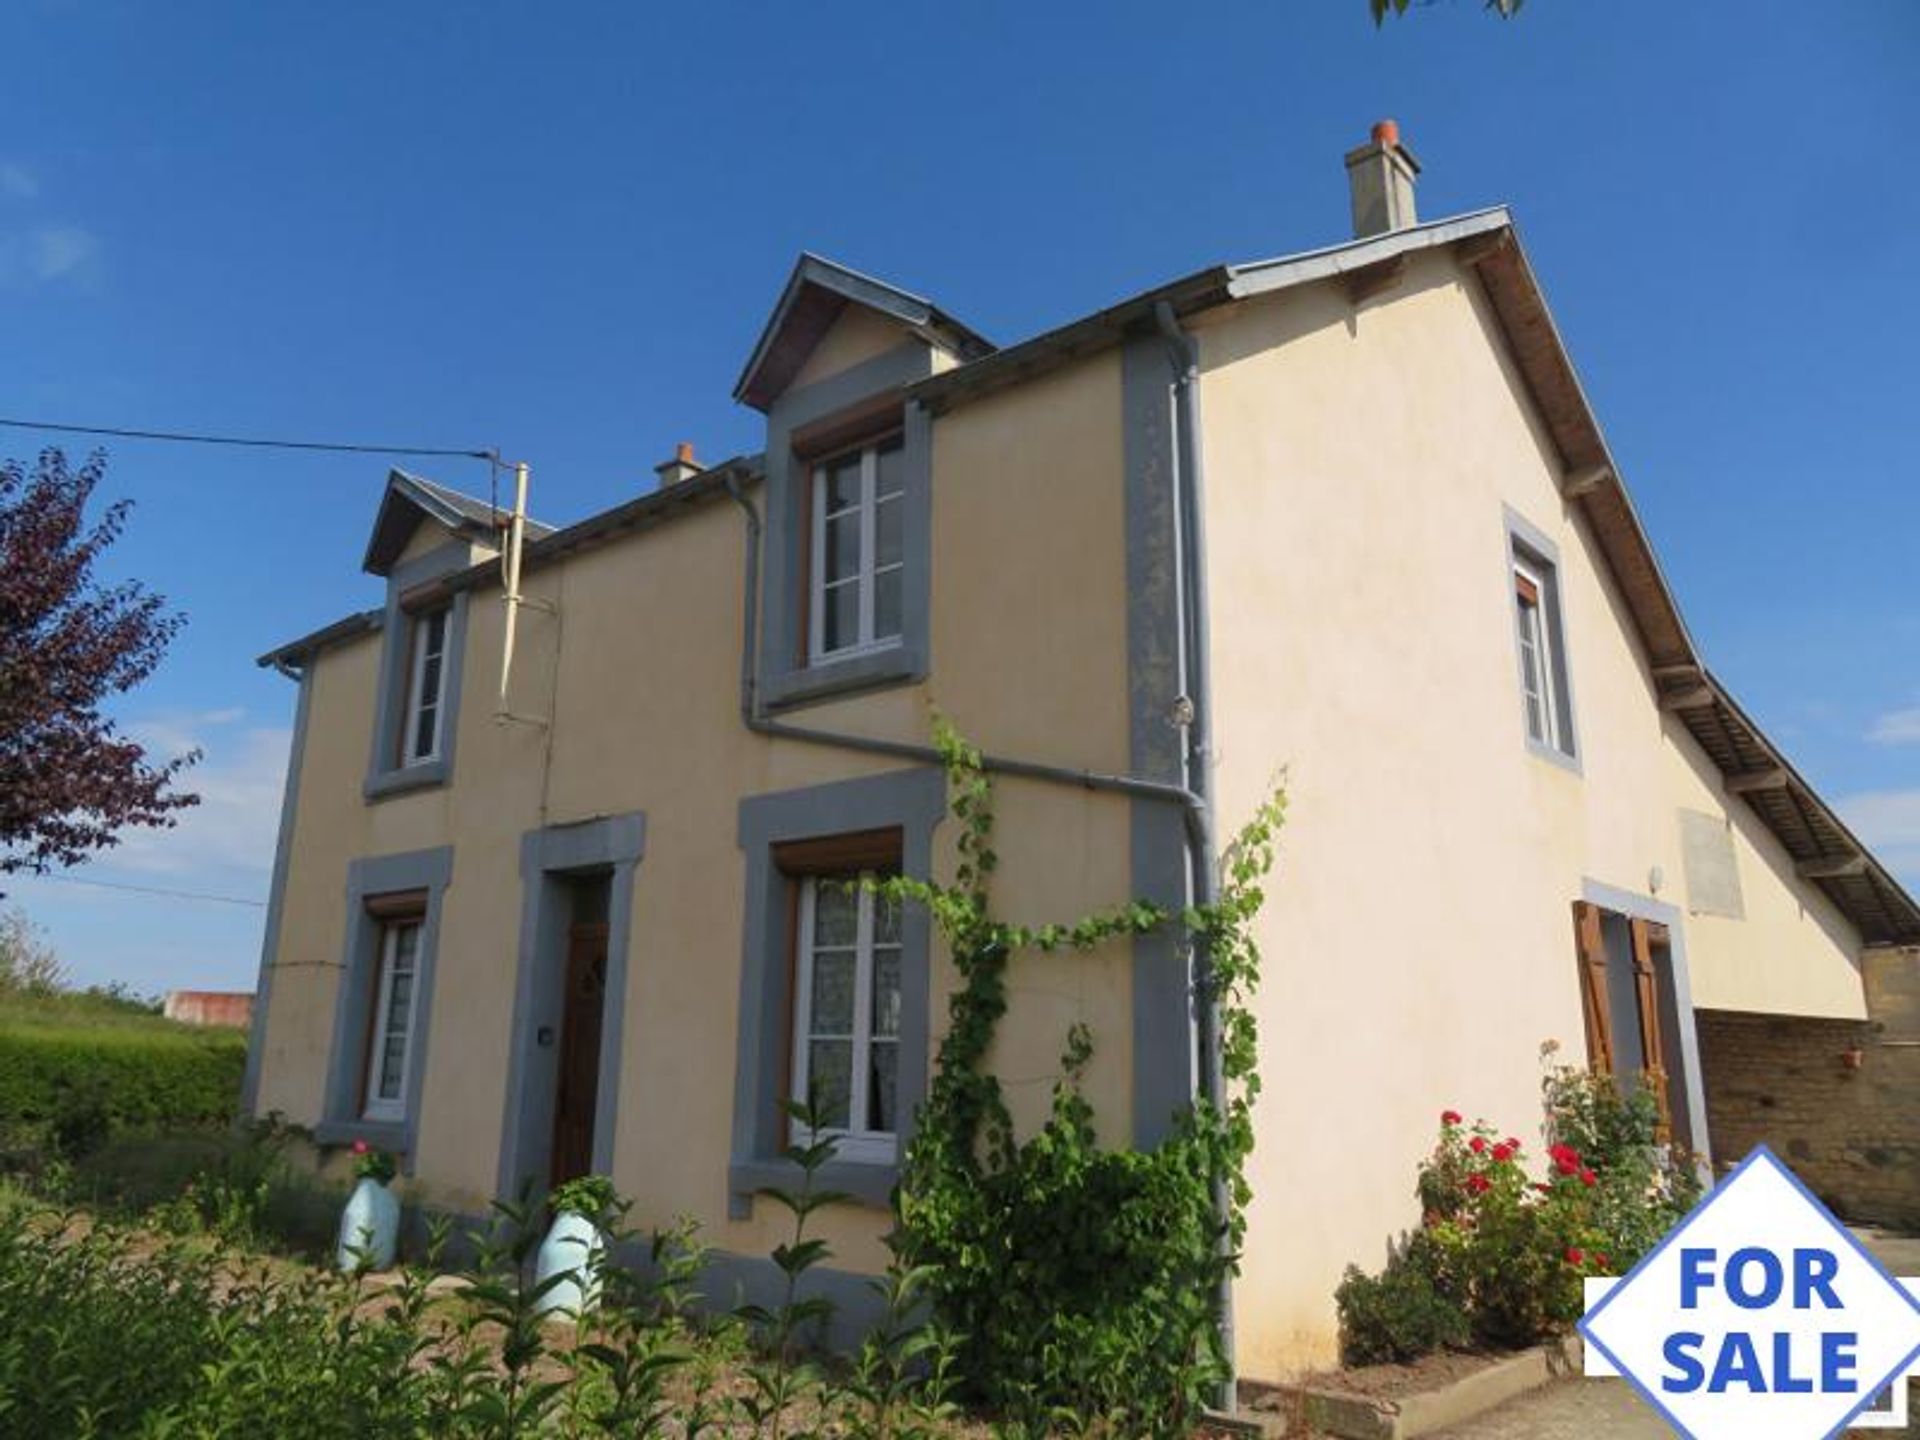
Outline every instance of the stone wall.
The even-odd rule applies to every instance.
[[[1848,1220],[1920,1231],[1920,948],[1868,950],[1863,962],[1869,1022],[1853,1022],[1707,1010],[1696,1013],[1716,1169],[1725,1170],[1762,1142],[1769,1144],[1831,1208]]]

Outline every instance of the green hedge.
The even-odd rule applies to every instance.
[[[246,1053],[246,1037],[233,1031],[191,1029],[155,1022],[151,1027],[0,1023],[0,1120],[36,1125],[53,1123],[71,1111],[78,1099],[101,1110],[113,1128],[225,1121],[236,1113]]]

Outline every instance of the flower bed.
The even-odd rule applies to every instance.
[[[1350,1366],[1406,1363],[1443,1350],[1519,1350],[1561,1333],[1580,1315],[1585,1277],[1625,1272],[1691,1207],[1700,1190],[1694,1158],[1666,1142],[1658,1109],[1659,1076],[1650,1074],[1623,1088],[1610,1076],[1562,1067],[1551,1070],[1544,1082],[1547,1142],[1538,1163],[1520,1139],[1452,1110],[1442,1111],[1437,1145],[1419,1167],[1416,1189],[1422,1208],[1421,1226],[1401,1240],[1384,1271],[1370,1276],[1351,1266],[1337,1292],[1344,1361]]]

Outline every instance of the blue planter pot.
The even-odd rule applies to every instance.
[[[556,1276],[563,1276],[536,1303],[541,1315],[563,1313],[577,1318],[596,1306],[600,1289],[597,1261],[605,1246],[600,1230],[586,1218],[569,1210],[558,1213],[537,1254],[536,1285]]]
[[[391,1268],[396,1256],[400,1211],[399,1200],[386,1186],[370,1178],[361,1178],[342,1211],[336,1258],[339,1270],[350,1273],[364,1266],[376,1270]]]

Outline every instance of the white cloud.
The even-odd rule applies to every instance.
[[[1878,717],[1869,732],[1868,738],[1876,743],[1889,745],[1920,744],[1920,706],[1907,709],[1892,711]]]
[[[38,196],[39,190],[37,178],[23,166],[9,162],[0,162],[0,198],[16,200],[31,200]]]
[[[166,830],[133,829],[124,832],[121,843],[95,860],[99,869],[169,876],[177,882],[198,875],[203,883],[186,887],[222,891],[258,879],[261,894],[274,854],[291,733],[286,727],[246,727],[244,710],[232,708],[151,716],[126,728],[159,758],[174,758],[196,748],[203,752],[200,762],[185,772],[181,785],[200,796],[199,805],[178,813],[176,826]]]
[[[74,225],[39,226],[33,233],[31,242],[33,275],[41,281],[55,280],[81,273],[94,260],[100,248],[97,238],[89,231]]]

